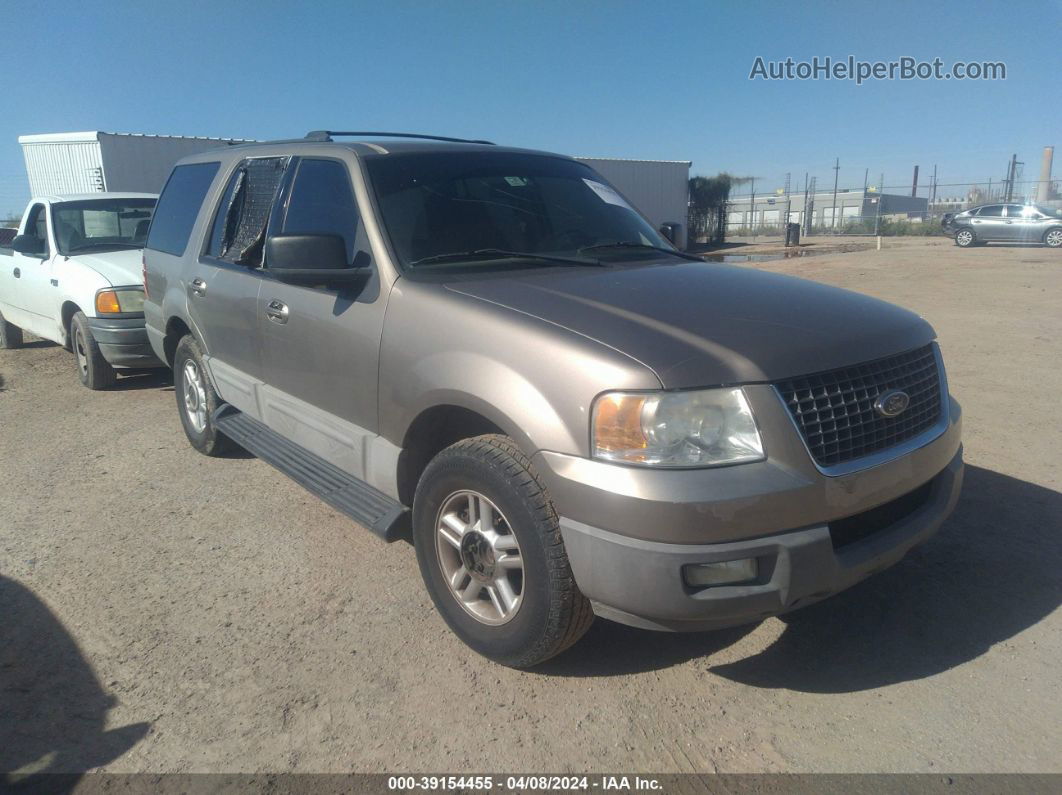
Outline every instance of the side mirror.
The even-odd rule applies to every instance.
[[[305,285],[349,285],[363,281],[368,277],[369,269],[364,267],[353,267],[347,259],[346,244],[342,236],[325,234],[315,235],[272,235],[265,242],[265,271],[282,282]]]
[[[670,223],[664,223],[659,227],[658,232],[670,242],[674,245],[676,243],[677,233],[676,224]]]
[[[21,234],[13,238],[11,246],[14,251],[27,255],[34,256],[42,256],[45,251],[44,243],[37,238],[29,235]]]

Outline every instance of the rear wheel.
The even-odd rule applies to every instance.
[[[969,247],[973,245],[977,242],[974,233],[968,229],[960,229],[955,236],[955,243],[960,247]]]
[[[81,311],[74,315],[70,325],[72,340],[71,345],[76,359],[79,378],[82,384],[90,389],[99,390],[112,386],[117,380],[116,372],[109,362],[104,358],[87,322],[87,318]]]
[[[213,426],[213,415],[221,402],[207,375],[200,346],[193,336],[187,334],[179,343],[175,352],[173,370],[176,399],[182,426],[191,445],[200,452],[209,456],[221,456],[232,448],[233,443]]]
[[[0,349],[14,349],[23,346],[23,334],[22,329],[6,321],[1,313],[0,316]]]
[[[418,485],[414,501],[414,542],[423,579],[440,614],[458,637],[478,653],[511,667],[530,667],[559,653],[578,641],[593,622],[592,608],[575,583],[564,548],[555,511],[528,459],[507,436],[487,435],[461,441],[441,452],[427,467]]]
[[[1044,236],[1043,241],[1046,246],[1056,248],[1062,247],[1062,229],[1055,228],[1047,231]]]

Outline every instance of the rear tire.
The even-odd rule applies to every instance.
[[[1062,247],[1062,229],[1058,228],[1048,230],[1043,237],[1043,243],[1047,246],[1053,248],[1058,248]]]
[[[6,321],[1,313],[0,315],[0,349],[15,349],[21,347],[24,341],[22,329]]]
[[[464,643],[485,657],[518,669],[533,666],[559,654],[580,639],[594,621],[592,608],[575,583],[559,529],[558,518],[543,485],[523,452],[507,436],[485,435],[458,442],[440,453],[430,462],[418,484],[413,508],[414,544],[424,583],[441,616]],[[494,520],[485,524],[483,505],[488,506]],[[470,499],[478,500],[477,516],[472,516]],[[477,591],[471,572],[484,584]],[[503,576],[513,585],[501,587]],[[470,508],[462,513],[461,504]]]
[[[968,229],[959,229],[955,235],[955,242],[958,247],[970,247],[974,245],[978,242],[973,232]]]
[[[117,379],[116,372],[109,362],[104,358],[87,322],[87,318],[81,311],[74,315],[71,324],[72,348],[78,368],[78,375],[82,384],[91,390],[102,390],[114,385]]]
[[[213,415],[221,402],[207,374],[200,346],[192,335],[187,335],[180,340],[174,355],[173,377],[178,410],[183,428],[190,443],[195,449],[207,456],[220,456],[233,449],[234,443],[213,426]]]

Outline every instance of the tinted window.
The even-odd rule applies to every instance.
[[[207,255],[254,268],[260,265],[266,227],[276,193],[287,163],[287,158],[254,158],[243,161],[233,174],[216,210]]]
[[[977,216],[980,217],[1003,217],[1003,205],[984,206],[978,211]]]
[[[1036,215],[1034,208],[1020,205],[1007,205],[1007,217],[1028,217]]]
[[[47,253],[49,249],[46,225],[46,214],[44,205],[36,205],[31,209],[29,219],[27,219],[26,230],[26,234],[40,241],[43,246],[43,252]]]
[[[624,242],[636,247],[594,252],[594,256],[622,258],[658,256],[652,249],[640,250],[636,246],[670,246],[600,175],[584,164],[562,158],[502,152],[451,152],[393,155],[369,158],[366,162],[385,225],[401,262],[416,267],[440,256],[491,249],[550,255],[576,255],[587,246]]]
[[[353,262],[359,217],[346,166],[340,162],[331,160],[307,159],[300,161],[287,204],[282,216],[279,232],[283,234],[332,234],[341,236],[346,242],[347,262]]]
[[[160,197],[145,247],[179,256],[183,254],[203,200],[220,165],[217,161],[179,166],[174,169]]]

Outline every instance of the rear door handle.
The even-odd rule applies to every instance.
[[[199,278],[195,278],[191,283],[190,288],[193,293],[199,296],[205,295],[207,286],[205,281]]]
[[[273,299],[266,305],[265,313],[270,320],[279,324],[284,324],[288,321],[289,315],[289,309],[287,305],[277,299]]]
[[[15,267],[13,271],[13,274],[14,278],[20,278],[21,274],[20,268],[16,267]]]

